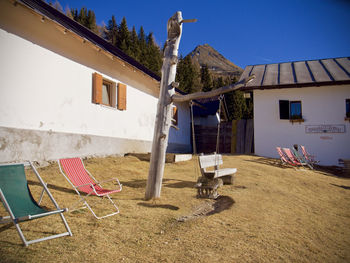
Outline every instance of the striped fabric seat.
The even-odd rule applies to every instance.
[[[112,190],[104,189],[93,180],[92,180],[91,176],[85,168],[83,163],[80,158],[71,158],[67,159],[60,159],[59,161],[62,168],[64,172],[71,182],[78,190],[89,194],[89,193],[93,195],[102,196],[113,193],[120,192],[121,189]]]
[[[114,215],[119,213],[119,209],[113,201],[109,195],[110,194],[119,192],[122,190],[122,186],[117,178],[113,178],[102,182],[98,182],[86,169],[81,158],[70,158],[66,159],[59,159],[58,164],[61,172],[67,180],[72,186],[76,192],[81,198],[78,202],[83,202],[85,206],[81,208],[88,208],[97,219],[99,219]],[[112,213],[100,217],[96,215],[96,214],[91,207],[87,202],[87,198],[91,195],[93,195],[102,197],[106,197],[114,207],[116,211]],[[101,184],[105,182],[109,182],[114,181],[119,185],[118,189],[111,190],[103,188]],[[80,192],[86,193],[86,196],[81,196]],[[77,209],[71,209],[72,211]]]
[[[286,163],[292,165],[292,166],[296,166],[296,164],[289,159],[282,150],[281,147],[276,147],[276,149],[279,155],[282,162],[282,163]]]

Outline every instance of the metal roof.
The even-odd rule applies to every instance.
[[[31,9],[38,13],[39,13],[60,24],[69,30],[86,39],[104,50],[121,59],[153,78],[158,81],[160,81],[160,77],[156,74],[141,64],[107,41],[94,33],[87,28],[70,18],[53,7],[41,0],[20,0],[20,2],[24,4]]]
[[[259,65],[253,65],[247,66],[241,76],[240,80],[241,80],[253,74],[255,75],[255,79],[247,83],[241,90],[264,89],[287,88],[295,88],[315,86],[342,84],[350,84],[350,57],[341,57],[339,58],[334,58],[314,60],[300,61],[282,63]]]

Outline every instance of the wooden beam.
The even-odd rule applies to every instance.
[[[242,88],[247,83],[255,78],[255,75],[252,75],[247,78],[240,81],[231,85],[226,86],[207,92],[198,92],[190,94],[184,95],[174,94],[171,98],[173,102],[182,102],[199,99],[208,98],[209,98],[232,91]]]

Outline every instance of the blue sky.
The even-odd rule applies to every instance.
[[[198,18],[198,23],[184,24],[179,52],[185,56],[198,45],[206,43],[210,45],[235,64],[243,68],[248,65],[337,57],[350,56],[350,0],[253,0],[225,1],[221,0],[201,1],[182,0],[170,1],[150,0],[146,1],[132,0],[113,1],[73,0],[59,0],[63,8],[69,7],[79,9],[84,6],[95,11],[98,24],[107,23],[114,13],[118,24],[125,15],[130,30],[134,24],[138,31],[142,24],[146,33],[153,32],[157,43],[163,45],[166,39],[166,22],[177,11],[181,11],[184,19]]]

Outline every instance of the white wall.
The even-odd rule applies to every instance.
[[[153,96],[145,93],[129,85],[127,87],[127,110],[123,111],[98,105],[92,103],[92,74],[97,70],[82,65],[17,36],[0,29],[0,63],[2,84],[0,88],[0,126],[18,128],[85,134],[152,141],[157,99]],[[105,77],[117,82],[120,80],[105,75],[99,72]]]
[[[350,126],[349,122],[344,120],[345,114],[345,99],[350,98],[350,85],[344,85],[340,86],[327,86],[303,88],[263,90],[254,90],[254,122],[255,154],[262,156],[278,158],[275,146],[290,147],[294,144],[298,144],[305,145],[308,151],[312,154],[316,155],[322,165],[337,165],[339,158],[350,159]],[[279,115],[279,100],[302,100],[302,114],[305,122],[292,124],[289,120],[280,120]],[[311,134],[305,132],[305,125],[323,125],[321,124],[336,125],[345,125],[346,133],[323,133]]]
[[[177,130],[171,127],[170,129],[169,136],[168,147],[167,152],[171,152],[175,153],[179,152],[183,153],[187,153],[192,151],[191,146],[191,132],[190,121],[191,123],[190,114],[190,109],[188,101],[183,103],[178,103],[176,104],[178,111],[178,123],[177,128],[178,126],[179,130]]]

